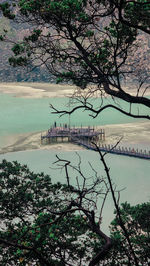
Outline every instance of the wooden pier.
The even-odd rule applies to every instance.
[[[106,145],[100,144],[102,145],[98,145],[99,150],[102,152],[110,153],[113,154],[126,156],[138,158],[143,159],[149,159],[150,161],[150,150],[148,153],[145,149],[144,152],[142,149],[138,150],[139,149],[135,150],[133,148],[121,147],[119,145],[118,149],[117,147],[113,148],[113,145]],[[75,143],[88,149],[92,150],[97,151],[96,147],[93,144],[89,143],[91,144],[82,141],[74,140],[74,144]]]
[[[98,142],[100,139],[101,141],[105,140],[105,131],[101,129],[96,131],[94,127],[73,127],[71,128],[66,126],[60,127],[52,127],[47,131],[45,135],[41,135],[41,144],[46,144],[64,142],[73,142],[74,137],[75,138],[79,140],[85,141],[87,143],[91,143],[89,142],[94,141]]]
[[[93,142],[96,143],[100,150],[100,151],[114,154],[127,156],[139,158],[144,159],[150,159],[150,151],[148,152],[145,150],[134,150],[133,148],[121,147],[114,147],[111,145],[106,145],[102,143],[105,141],[105,130],[101,129],[97,130],[93,127],[68,127],[66,123],[63,127],[58,127],[55,125],[48,130],[45,135],[41,135],[41,144],[49,144],[63,142],[69,142],[82,146],[87,149],[93,150],[97,150],[95,146],[91,143]]]

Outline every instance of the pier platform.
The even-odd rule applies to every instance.
[[[82,146],[87,149],[93,150],[97,150],[95,146],[91,143],[94,142],[99,147],[100,151],[114,154],[128,156],[143,159],[149,159],[150,161],[150,151],[134,149],[133,148],[121,147],[113,147],[113,145],[109,145],[103,144],[105,140],[105,130],[101,129],[96,130],[94,127],[68,127],[66,123],[64,126],[57,127],[56,125],[55,125],[48,130],[45,135],[41,135],[41,144],[47,144],[65,142],[69,142]]]

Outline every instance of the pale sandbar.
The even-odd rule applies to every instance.
[[[125,146],[135,145],[136,146],[140,145],[150,150],[150,121],[139,121],[139,122],[123,124],[107,125],[103,126],[106,132],[106,138],[103,144],[115,144],[120,138],[121,140],[120,145]],[[36,98],[47,97],[64,97],[69,96],[76,90],[75,86],[66,85],[62,85],[43,83],[0,83],[0,93],[12,94],[16,97]],[[37,149],[51,149],[67,151],[74,150],[79,150],[84,148],[68,143],[62,143],[50,145],[41,145],[40,141],[42,132],[36,132],[38,133],[33,133],[19,134],[3,137],[5,145],[2,147],[0,147],[0,153],[28,150]],[[135,89],[131,90],[131,89],[126,88],[126,91],[132,91],[132,94],[136,94]],[[147,90],[146,95],[150,95],[150,91]]]

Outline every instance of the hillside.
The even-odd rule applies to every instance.
[[[10,43],[0,42],[0,82],[19,82],[23,81],[27,82],[54,82],[55,78],[50,74],[44,66],[35,68],[33,65],[24,68],[22,67],[17,67],[15,68],[9,65],[8,58],[12,56],[13,54],[11,50],[12,46]],[[141,44],[141,48],[137,49],[137,50],[131,60],[137,62],[137,72],[139,67],[138,80],[142,74],[143,79],[143,73],[141,73],[141,66],[143,66],[142,69],[146,70],[146,76],[150,71],[150,67],[149,63],[150,57],[150,36],[142,33],[139,36]],[[0,36],[3,32],[3,29],[7,31],[7,36],[12,40],[21,40],[25,34],[29,32],[29,24],[23,24],[15,23],[11,21],[4,17],[0,17]],[[133,77],[132,82],[136,83],[138,79]],[[150,77],[146,81],[150,84]],[[133,67],[135,68],[135,64]],[[144,75],[145,77],[145,72]]]
[[[14,82],[27,81],[34,82],[36,81],[41,82],[39,81],[46,82],[50,82],[54,81],[54,80],[47,70],[43,67],[40,67],[34,68],[34,66],[31,66],[27,68],[19,67],[15,68],[9,65],[8,58],[13,54],[11,50],[12,46],[11,44],[3,42],[0,42],[0,82]],[[17,25],[11,22],[6,18],[1,16],[0,21],[0,36],[3,32],[4,28],[7,32],[8,37],[12,39],[21,39],[21,38],[24,34],[26,30],[28,30],[26,25],[21,25],[17,24]]]

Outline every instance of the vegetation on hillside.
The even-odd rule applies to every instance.
[[[13,55],[12,49],[13,43],[4,42],[0,42],[0,53],[1,57],[0,64],[0,82],[22,82],[20,81],[27,82],[27,81],[34,82],[52,82],[54,81],[54,77],[52,77],[45,68],[41,67],[36,67],[33,65],[27,68],[19,68],[15,69],[14,67],[10,66],[8,59],[10,57]],[[3,18],[1,15],[0,20],[0,36],[2,36],[4,32],[7,33],[8,38],[12,40],[13,41],[22,37],[29,28],[29,25],[24,28],[24,27],[12,22],[7,18],[3,16]]]
[[[72,166],[70,162],[57,157],[57,163],[65,170],[66,178],[66,184],[52,184],[49,176],[31,173],[26,166],[21,166],[17,162],[11,163],[3,161],[1,165],[0,177],[1,187],[1,215],[2,219],[0,240],[2,253],[1,257],[3,265],[7,265],[33,263],[42,265],[122,265],[149,265],[149,252],[144,243],[149,247],[149,226],[147,226],[149,219],[149,204],[132,207],[127,203],[120,207],[116,197],[116,192],[111,180],[109,168],[105,161],[105,155],[100,152],[99,148],[95,145],[98,151],[106,173],[106,178],[100,177],[91,165],[94,174],[90,179],[83,175],[80,162],[78,166]],[[147,40],[143,43],[144,37],[140,38],[139,32],[150,35],[150,2],[145,0],[121,1],[97,0],[41,0],[37,1],[31,0],[12,1],[0,3],[0,9],[3,15],[16,23],[23,23],[31,25],[29,32],[25,31],[19,40],[14,42],[12,49],[13,55],[9,59],[9,63],[15,67],[43,66],[56,77],[57,82],[67,82],[75,84],[84,92],[89,91],[82,96],[81,90],[78,99],[79,103],[78,107],[70,110],[57,110],[53,107],[53,112],[61,114],[71,113],[80,108],[91,111],[93,117],[100,115],[103,110],[113,108],[131,117],[144,118],[150,119],[149,111],[150,105],[150,99],[144,95],[149,86],[149,68],[147,63],[150,53],[147,53],[149,44]],[[108,193],[111,193],[116,212],[116,218],[112,225],[112,237],[107,236],[101,229],[102,210]],[[124,84],[133,79],[136,81],[136,94],[132,95],[131,91],[126,91]],[[132,109],[132,104],[144,105],[148,111],[146,116],[139,112],[135,114]],[[95,108],[88,100],[95,92],[99,92],[99,105]],[[70,166],[76,174],[76,185],[72,185],[69,172]],[[2,42],[12,42],[4,29],[0,37]],[[102,197],[103,201],[99,217],[97,217],[97,200]],[[110,96],[114,100],[113,104],[105,104],[102,98],[106,96]],[[128,103],[128,108],[124,111],[118,101],[120,99]]]

